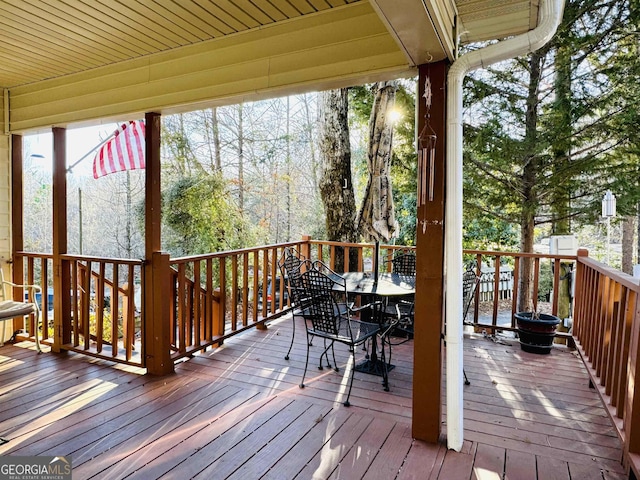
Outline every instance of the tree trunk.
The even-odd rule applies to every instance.
[[[326,91],[321,94],[320,114],[321,118],[320,147],[323,162],[319,186],[325,212],[327,236],[329,241],[338,241],[355,242],[357,238],[355,219],[356,211],[351,172],[351,162],[348,121],[348,102],[347,89]],[[343,266],[342,255],[336,257],[336,268],[341,271]]]
[[[520,248],[522,252],[533,252],[535,219],[538,203],[536,185],[540,161],[535,148],[537,137],[538,113],[538,102],[539,86],[541,78],[541,63],[544,55],[540,51],[530,54],[530,72],[529,87],[525,125],[525,151],[528,152],[523,158],[522,188],[521,233],[521,243]],[[531,311],[533,307],[533,297],[531,289],[533,274],[533,261],[529,258],[523,258],[521,262],[517,307],[519,311]]]
[[[636,263],[640,264],[640,201],[637,206],[636,237]]]
[[[555,177],[559,179],[554,185],[552,206],[553,214],[552,235],[566,235],[570,233],[570,205],[569,178],[561,173],[568,171],[567,165],[570,161],[571,147],[571,137],[570,133],[572,128],[571,107],[571,54],[565,46],[558,48],[555,57],[555,89],[556,95],[554,106],[555,130],[563,133],[554,137],[552,145],[554,158],[553,165]]]
[[[242,103],[238,105],[238,189],[238,204],[239,210],[242,215],[244,214],[244,151],[243,120],[243,105]]]
[[[215,165],[216,171],[222,171],[221,162],[221,151],[220,142],[219,123],[217,113],[217,107],[213,107],[211,110],[212,117],[211,117],[214,153]]]
[[[314,186],[319,186],[318,173],[318,162],[316,158],[315,151],[315,147],[316,143],[314,140],[314,134],[315,127],[318,122],[312,122],[311,115],[309,105],[309,99],[307,95],[304,95],[303,104],[304,105],[306,122],[305,129],[307,131],[311,160],[312,181]]]
[[[633,253],[634,243],[635,223],[635,219],[632,215],[624,218],[622,225],[622,263],[621,268],[623,272],[633,276]]]

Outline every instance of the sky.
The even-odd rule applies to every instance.
[[[67,129],[67,166],[71,166],[98,145],[118,128],[118,123],[79,128]],[[52,168],[52,151],[53,145],[52,132],[37,134],[23,136],[24,145],[23,150],[25,159],[33,155],[32,160],[33,165],[50,172]],[[77,165],[70,174],[80,176],[93,177],[93,159],[96,153],[93,152]],[[45,157],[40,159],[39,155]]]

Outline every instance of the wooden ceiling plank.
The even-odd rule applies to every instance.
[[[237,4],[242,2],[242,0],[238,1],[226,0],[217,0],[216,5],[247,28],[255,28],[267,23],[272,23],[272,20],[267,17],[258,9],[249,2],[243,6],[247,8],[242,8]]]
[[[214,16],[227,25],[235,32],[238,32],[247,30],[247,26],[241,23],[227,12],[219,7],[217,0],[194,0],[195,3],[210,14]]]
[[[0,88],[7,88],[11,85],[13,85],[24,82],[24,75],[17,75],[7,72],[0,66],[0,78],[4,79],[5,84],[0,83]],[[32,79],[30,82],[34,80]]]
[[[78,55],[82,54],[83,63],[88,66],[96,66],[103,65],[108,58],[98,54],[91,50],[86,51],[86,45],[69,38],[56,31],[49,30],[42,21],[38,26],[42,28],[34,28],[33,24],[29,24],[25,18],[15,15],[13,10],[9,11],[0,4],[0,16],[2,23],[11,25],[18,29],[26,32],[30,32],[30,35],[44,43],[48,42],[62,50],[71,51]]]
[[[239,8],[245,9],[263,25],[269,24],[275,21],[281,21],[288,18],[285,14],[278,9],[269,1],[265,0],[258,2],[250,0],[231,0],[237,4]]]
[[[62,34],[75,39],[85,45],[86,49],[90,43],[92,49],[101,52],[112,61],[124,60],[131,57],[130,52],[126,48],[116,44],[110,43],[100,32],[96,32],[91,29],[86,27],[76,16],[76,11],[61,12],[57,7],[53,8],[48,5],[42,0],[5,0],[13,3],[22,8],[31,15],[35,16],[44,21],[49,28],[56,29]]]
[[[300,16],[301,12],[294,7],[288,0],[268,0],[268,3],[283,14],[287,18],[291,19]]]
[[[173,37],[177,44],[182,45],[194,43],[198,41],[198,37],[189,31],[179,27],[172,19],[172,14],[165,9],[153,0],[137,0],[134,2],[127,2],[126,6],[133,11],[135,9],[146,21],[146,25],[150,22],[157,24],[166,30],[166,33]]]
[[[112,11],[107,12],[97,7],[100,5],[91,0],[76,0],[74,4],[78,10],[91,17],[97,22],[104,25],[103,29],[111,34],[115,35],[122,40],[131,45],[135,45],[145,54],[154,53],[166,48],[164,44],[151,37],[147,36],[140,38],[136,29],[131,27],[128,23],[120,21],[112,15]]]
[[[17,16],[24,18],[28,23],[32,23],[45,32],[50,34],[55,32],[60,39],[65,39],[76,44],[84,50],[91,50],[100,55],[109,62],[127,59],[127,54],[123,52],[118,48],[109,47],[100,43],[101,38],[88,30],[83,30],[83,33],[78,33],[76,25],[69,21],[48,11],[42,6],[46,5],[36,0],[4,0],[4,3],[13,7],[12,11]],[[88,42],[92,44],[89,49]]]
[[[133,36],[140,36],[140,27],[139,23],[117,10],[108,5],[106,5],[97,0],[77,0],[87,5],[90,9],[94,10],[117,24],[121,25]],[[176,45],[172,42],[164,37],[162,31],[158,32],[147,32],[144,36],[144,42],[152,46],[157,51],[163,51]]]
[[[151,9],[160,15],[173,25],[172,29],[176,33],[188,40],[182,44],[191,44],[199,41],[208,40],[212,38],[210,34],[202,31],[190,22],[185,20],[180,13],[184,11],[184,2],[177,4],[171,2],[167,3],[162,0],[150,0],[148,4]]]
[[[57,0],[40,0],[51,8],[57,8],[68,18],[73,18],[77,19],[76,26],[79,31],[91,30],[103,33],[99,35],[112,44],[118,44],[123,51],[135,52],[135,56],[148,54],[156,50],[150,50],[148,45],[140,41],[134,36],[127,34],[120,29],[113,27],[104,17],[98,18],[94,15],[95,9],[84,9],[85,5],[79,2],[72,7]]]
[[[162,26],[146,17],[137,10],[131,7],[139,5],[136,1],[118,5],[118,8],[114,8],[113,4],[114,0],[94,0],[97,9],[99,4],[101,9],[105,9],[113,14],[114,18],[124,18],[139,35],[145,35],[149,37],[155,37],[165,45],[163,49],[164,50],[181,46],[184,41],[181,37],[174,35],[171,31],[166,29]]]
[[[5,26],[3,29],[3,35],[4,44],[10,47],[14,53],[14,59],[21,57],[21,51],[36,52],[38,57],[54,57],[56,61],[63,65],[66,71],[76,71],[87,68],[87,63],[80,62],[78,56],[64,49],[55,47],[49,42],[40,42],[31,35],[23,30],[16,29],[12,27]],[[100,65],[96,62],[96,66]]]
[[[204,21],[200,16],[194,14],[192,10],[190,9],[188,4],[180,3],[179,8],[174,13],[181,18],[184,22],[190,24],[192,29],[198,29],[196,34],[204,40],[210,39],[223,36],[223,32]],[[172,0],[155,0],[162,5],[167,9],[176,8],[176,3]],[[187,28],[186,24],[182,24],[183,28]]]
[[[326,0],[329,4],[333,8],[346,5],[349,2],[345,0]]]
[[[219,31],[222,36],[237,32],[233,28],[194,1],[188,4],[184,4],[184,8],[207,24]]]
[[[2,65],[3,71],[9,71],[18,74],[23,74],[28,75],[34,78],[39,78],[42,74],[42,69],[45,68],[52,73],[52,77],[65,71],[56,71],[55,64],[51,64],[33,55],[26,55],[18,59],[16,59],[13,52],[7,52],[1,49],[0,50],[0,65]]]
[[[307,0],[288,0],[290,4],[294,7],[303,15],[311,13],[313,13],[316,11]]]
[[[308,0],[308,1],[313,7],[316,11],[320,11],[325,10],[331,8],[331,7],[327,2],[326,0]]]

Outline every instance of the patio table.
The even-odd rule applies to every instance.
[[[415,294],[415,276],[392,273],[380,274],[376,283],[371,272],[348,272],[340,275],[346,282],[346,290],[348,294],[375,297],[374,300],[384,299]],[[377,341],[374,335],[371,356],[363,362],[355,366],[355,370],[361,372],[381,376],[385,367],[382,361],[377,357]],[[384,326],[384,318],[380,309],[374,309],[374,321],[378,322],[381,326]],[[395,366],[389,363],[386,365],[387,371],[392,370]],[[391,329],[387,328],[386,333]]]

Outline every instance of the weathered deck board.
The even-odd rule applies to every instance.
[[[505,462],[505,480],[536,480],[536,460],[533,454],[511,450],[507,450]]]
[[[1,455],[71,455],[75,478],[113,478],[150,479],[159,478],[306,479],[313,478],[385,480],[427,479],[432,480],[503,478],[507,480],[561,479],[616,480],[626,478],[620,464],[621,450],[619,441],[578,357],[564,348],[553,349],[549,356],[523,353],[516,342],[505,340],[495,342],[481,337],[465,340],[465,369],[471,381],[464,394],[464,445],[461,452],[448,451],[444,443],[428,444],[411,439],[412,341],[394,348],[392,362],[397,366],[390,374],[390,392],[383,391],[380,378],[356,372],[350,407],[344,407],[351,356],[345,348],[335,347],[339,371],[316,368],[320,345],[313,346],[305,389],[299,389],[306,353],[305,338],[299,331],[289,362],[284,359],[291,335],[291,319],[272,321],[267,331],[251,330],[219,347],[177,365],[176,374],[159,378],[142,375],[140,370],[74,355],[36,354],[31,343],[0,347],[0,437],[10,441],[0,447]]]

